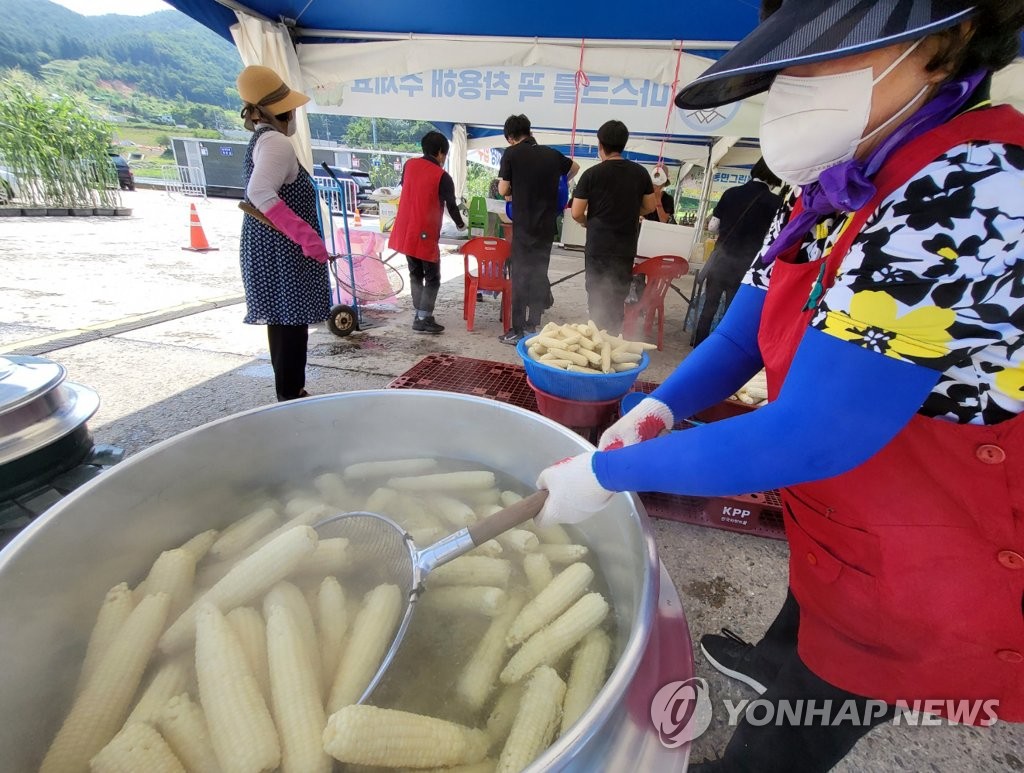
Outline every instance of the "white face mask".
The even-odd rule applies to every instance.
[[[902,116],[928,90],[927,84],[898,112],[866,136],[864,134],[870,115],[874,87],[910,55],[920,43],[919,39],[877,77],[873,78],[872,67],[834,75],[802,77],[777,75],[769,91],[761,119],[760,142],[765,162],[778,177],[795,185],[806,185],[817,180],[822,171],[852,159],[861,143],[875,136]]]

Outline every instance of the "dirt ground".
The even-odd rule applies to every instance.
[[[238,259],[238,236],[242,216],[234,201],[192,199],[141,190],[122,196],[134,215],[123,218],[9,218],[0,220],[0,294],[0,353],[40,353],[66,366],[71,379],[97,389],[103,401],[90,425],[97,439],[134,452],[200,424],[275,400],[264,328],[243,325]],[[474,332],[467,332],[462,317],[462,258],[453,254],[442,259],[443,282],[435,317],[448,328],[442,336],[413,335],[407,294],[394,307],[368,309],[364,320],[374,327],[342,339],[319,326],[311,330],[307,389],[314,394],[382,387],[428,354],[445,353],[511,363],[519,362],[514,348],[500,344],[499,303],[490,299],[478,305]],[[766,629],[785,595],[787,553],[785,543],[667,521],[654,521],[660,555],[682,597],[694,642],[725,625],[754,640]],[[1003,723],[986,730],[963,727],[881,727],[860,742],[836,771],[967,771],[1024,770],[1024,728]],[[668,295],[665,351],[654,353],[645,380],[661,381],[688,352],[689,333],[681,329],[686,304],[672,292]],[[556,286],[550,318],[563,323],[587,320],[582,274]],[[697,673],[708,680],[714,704],[756,696],[713,671],[697,652]],[[717,756],[729,737],[725,711],[718,711],[709,731],[695,742],[691,760]],[[217,252],[187,252],[190,202],[196,204],[207,237]],[[582,269],[582,255],[552,258],[552,282]],[[677,284],[688,294],[693,280],[687,276]]]

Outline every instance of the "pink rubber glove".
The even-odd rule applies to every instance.
[[[288,206],[284,201],[280,200],[266,211],[265,215],[279,231],[301,247],[304,255],[322,264],[327,262],[330,256],[322,239],[312,227],[292,210]]]
[[[594,452],[587,452],[577,456],[565,459],[542,471],[537,480],[536,487],[549,490],[549,496],[541,512],[535,519],[537,526],[547,526],[560,523],[576,523],[590,517],[604,508],[615,493],[602,487],[593,471]]]
[[[655,438],[662,432],[670,429],[675,422],[671,409],[663,402],[655,398],[646,397],[631,410],[602,433],[599,442],[599,450],[613,450]]]

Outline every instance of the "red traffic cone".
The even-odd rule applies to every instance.
[[[217,251],[220,248],[211,247],[206,237],[198,216],[195,204],[193,202],[190,206],[190,245],[181,247],[183,250],[199,252]]]

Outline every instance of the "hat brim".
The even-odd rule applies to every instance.
[[[767,90],[778,72],[786,67],[835,59],[921,38],[964,21],[975,13],[975,9],[955,0],[850,0],[830,3],[823,12],[820,3],[789,1],[764,21],[698,78],[683,88],[675,97],[675,104],[682,109],[705,109],[741,100]]]
[[[280,101],[264,106],[264,110],[273,115],[278,115],[291,111],[308,103],[311,98],[300,92],[290,90],[288,94]]]

